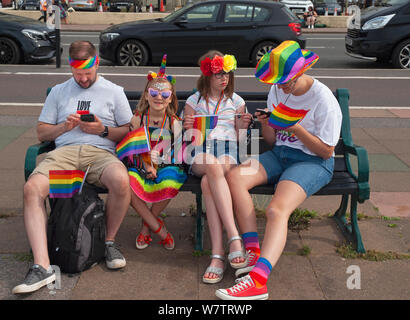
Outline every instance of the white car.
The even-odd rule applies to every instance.
[[[293,13],[299,16],[303,15],[308,9],[310,7],[314,8],[312,1],[308,0],[281,0],[280,2],[287,6]]]

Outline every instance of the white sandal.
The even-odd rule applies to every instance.
[[[223,275],[225,270],[226,265],[225,263],[225,259],[223,256],[215,254],[216,255],[210,255],[210,258],[213,259],[219,259],[224,262],[224,267],[222,268],[212,266],[208,266],[208,267],[205,271],[204,276],[203,274],[202,280],[204,283],[213,284],[218,283],[223,279]],[[206,278],[205,275],[207,273],[212,273],[217,275],[219,277],[215,278]]]
[[[240,251],[236,251],[229,253],[228,258],[230,264],[232,268],[237,269],[239,269],[247,266],[247,260],[244,252],[242,250]],[[242,238],[239,236],[234,236],[228,240],[228,248],[232,242],[236,240],[241,240],[242,242]],[[236,263],[231,261],[234,259],[237,258],[242,258],[246,260],[244,262]]]

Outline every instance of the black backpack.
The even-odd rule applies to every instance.
[[[77,193],[71,198],[56,198],[52,200],[50,217],[48,221],[47,235],[48,241],[48,249],[51,265],[57,265],[64,273],[76,273],[81,272],[91,267],[101,261],[105,255],[105,219],[104,202],[98,195],[95,189],[85,184],[82,190],[81,194]]]

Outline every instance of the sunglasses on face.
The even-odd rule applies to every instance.
[[[214,75],[216,79],[220,79],[224,77],[229,77],[229,74],[231,73],[219,72],[221,73],[214,74]]]
[[[170,97],[172,93],[172,91],[170,90],[166,90],[159,92],[158,90],[151,88],[149,88],[148,91],[151,97],[154,98],[158,96],[160,94],[164,100]]]

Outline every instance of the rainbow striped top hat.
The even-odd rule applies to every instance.
[[[255,76],[259,81],[270,84],[283,84],[290,81],[304,73],[308,69],[314,65],[318,61],[319,57],[314,53],[308,50],[302,50],[297,42],[293,41],[284,41],[278,46],[267,53],[260,59],[256,67]]]

